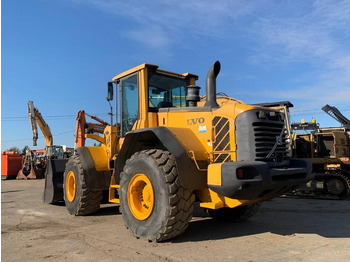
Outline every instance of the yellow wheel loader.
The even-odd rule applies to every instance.
[[[119,204],[126,227],[138,238],[143,238],[149,241],[161,241],[173,238],[183,233],[187,227],[192,217],[194,200],[199,201],[201,207],[208,210],[212,216],[235,221],[242,221],[255,214],[261,202],[279,196],[312,178],[310,161],[289,159],[284,117],[280,111],[262,107],[249,105],[228,97],[216,98],[216,78],[220,70],[220,64],[217,60],[209,70],[206,80],[206,100],[200,100],[199,88],[196,84],[197,76],[189,73],[179,74],[159,69],[157,65],[143,64],[118,75],[108,85],[108,102],[114,100],[113,89],[117,88],[116,108],[117,124],[106,126],[102,137],[95,134],[85,134],[85,137],[97,140],[102,146],[76,148],[77,154],[69,159],[65,166],[63,181],[63,194],[66,207],[71,215],[88,215],[99,209],[103,190],[109,189],[109,201]],[[55,172],[51,170],[47,180],[52,180]],[[56,191],[54,184],[51,182],[51,191]],[[52,199],[48,198],[47,203],[56,198],[54,193]]]

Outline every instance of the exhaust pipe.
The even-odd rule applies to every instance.
[[[209,70],[206,77],[206,101],[205,106],[214,107],[219,107],[216,100],[216,78],[220,71],[221,66],[219,61],[216,61],[213,65]]]

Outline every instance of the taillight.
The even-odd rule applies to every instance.
[[[243,179],[244,175],[244,172],[242,168],[238,168],[236,171],[236,175],[238,179]]]

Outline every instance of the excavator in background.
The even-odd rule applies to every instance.
[[[243,221],[254,215],[258,210],[260,203],[283,194],[313,178],[311,161],[290,158],[285,129],[285,118],[280,111],[268,107],[248,105],[233,98],[221,97],[217,99],[216,90],[216,78],[220,71],[220,64],[217,60],[208,71],[206,79],[206,98],[202,102],[199,93],[200,87],[196,86],[198,76],[189,73],[179,74],[159,69],[157,65],[143,64],[117,75],[108,83],[107,102],[112,101],[115,97],[120,109],[115,113],[117,125],[110,124],[105,127],[102,136],[95,134],[84,135],[100,142],[100,146],[81,146],[76,148],[76,154],[58,168],[60,172],[64,170],[63,175],[49,168],[45,180],[44,202],[51,203],[64,200],[66,208],[71,215],[87,215],[96,212],[100,207],[103,190],[109,189],[109,202],[119,204],[125,225],[135,237],[153,241],[162,241],[173,238],[183,233],[191,220],[195,201],[213,217],[233,221]],[[63,185],[63,192],[55,191],[58,184],[57,179],[60,174]],[[115,87],[120,95],[113,97]]]
[[[336,107],[332,106],[330,106],[327,104],[321,109],[325,112],[330,116],[340,123],[342,126],[342,128],[345,128],[348,132],[350,129],[350,120],[341,113]]]
[[[50,159],[64,159],[64,150],[63,146],[59,145],[53,145],[53,137],[50,128],[42,116],[38,109],[34,107],[33,101],[28,101],[28,116],[31,124],[31,128],[33,132],[33,146],[37,145],[38,134],[38,130],[37,125],[38,124],[44,136],[46,145],[43,159],[39,156],[36,160],[32,152],[27,152],[24,158],[23,162],[22,169],[18,172],[17,179],[28,179],[43,178],[46,170],[47,161]]]
[[[45,151],[44,155],[49,159],[63,159],[64,155],[64,153],[63,146],[59,145],[53,145],[53,137],[49,126],[45,121],[38,109],[34,107],[34,103],[32,101],[28,101],[28,115],[30,120],[31,126],[33,133],[33,146],[37,145],[38,134],[38,130],[37,125],[38,124],[42,132],[45,139],[45,145],[46,143]]]
[[[30,179],[43,178],[41,170],[40,168],[35,166],[34,161],[34,157],[33,153],[29,150],[27,150],[25,155],[23,156],[22,165],[21,169],[18,172],[16,179]]]
[[[304,121],[292,124],[293,157],[301,159],[309,159],[313,161],[313,169],[315,173],[315,178],[303,186],[293,191],[292,194],[299,196],[307,196],[330,199],[344,199],[348,197],[350,193],[350,120],[345,117],[336,107],[327,105],[321,109],[325,112],[339,122],[342,126],[340,127],[320,128],[318,123],[314,119],[309,123]]]

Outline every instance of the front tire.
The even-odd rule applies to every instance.
[[[162,241],[173,238],[183,233],[187,227],[192,217],[193,209],[194,196],[191,192],[180,185],[177,169],[174,156],[167,151],[152,149],[135,153],[126,163],[123,171],[121,175],[119,195],[120,197],[120,207],[126,227],[138,238],[144,238],[150,241]]]
[[[64,183],[63,187],[64,195],[64,199],[66,207],[70,214],[78,216],[91,214],[97,211],[100,207],[100,203],[102,199],[102,190],[90,190],[86,188],[85,180],[82,165],[79,156],[75,154],[75,156],[70,157],[66,165],[64,176]]]

